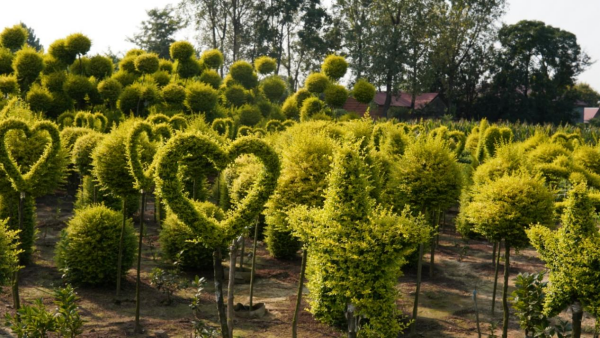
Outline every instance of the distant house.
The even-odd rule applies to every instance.
[[[377,92],[374,98],[371,106],[370,115],[373,119],[388,117],[409,117],[408,113],[411,106],[412,95],[408,93],[401,93],[393,94],[391,100],[390,109],[388,112],[388,116],[384,116],[383,111],[386,99],[386,92]],[[438,93],[424,93],[416,96],[415,103],[415,109],[421,114],[413,117],[439,117],[443,115],[446,109],[446,106],[441,99]],[[349,112],[355,112],[363,116],[369,106],[368,104],[364,104],[357,101],[353,98],[349,97],[343,107],[343,109]]]
[[[583,115],[583,123],[590,123],[590,122],[592,119],[600,117],[599,111],[600,113],[600,108],[584,108]]]
[[[576,100],[575,103],[574,107],[575,117],[573,121],[573,123],[577,124],[578,123],[587,123],[585,119],[585,112],[587,104],[586,102],[580,100]]]

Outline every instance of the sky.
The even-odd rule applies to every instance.
[[[136,46],[124,40],[139,31],[141,21],[147,18],[145,11],[156,7],[163,7],[170,3],[176,3],[172,0],[146,0],[142,1],[120,0],[87,1],[75,0],[20,0],[16,1],[3,1],[0,17],[0,28],[13,25],[22,22],[33,28],[42,45],[46,47],[55,40],[76,32],[85,33],[92,41],[91,54],[107,52],[109,48],[114,52],[123,52]],[[600,92],[600,35],[598,35],[600,19],[600,0],[508,0],[509,7],[502,21],[507,24],[514,24],[521,20],[539,20],[551,25],[576,34],[579,44],[595,63],[579,76],[579,81],[588,83]],[[193,34],[190,29],[178,33],[177,39],[192,40]]]

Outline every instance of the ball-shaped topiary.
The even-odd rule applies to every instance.
[[[27,91],[32,83],[36,81],[41,72],[44,68],[43,57],[32,48],[26,47],[17,52],[13,61],[13,68],[20,87],[23,92]]]
[[[93,76],[97,79],[101,80],[112,75],[114,67],[113,62],[110,58],[103,56],[99,55],[95,55],[89,59],[89,76]]]
[[[58,60],[65,65],[69,65],[73,63],[77,56],[76,54],[71,51],[67,48],[65,39],[59,39],[50,44],[48,51],[51,56]]]
[[[98,91],[102,98],[107,102],[111,103],[113,106],[117,101],[121,93],[123,87],[120,82],[113,78],[109,78],[102,81],[98,84]]]
[[[200,268],[204,268],[212,266],[212,258],[213,248],[208,248],[201,243],[196,241],[198,239],[190,227],[179,220],[175,214],[170,213],[163,223],[159,238],[161,249],[165,258],[174,262],[178,260],[183,268],[190,268],[195,269]],[[203,202],[193,201],[194,207],[216,221],[222,221],[225,217],[223,211],[210,202]],[[227,248],[222,248],[224,252]]]
[[[160,101],[160,92],[156,86],[156,85],[150,83],[146,84],[135,83],[135,84],[125,87],[122,92],[117,103],[118,108],[125,114],[128,114],[132,112],[137,116],[147,116],[149,107]]]
[[[217,69],[223,65],[224,59],[223,54],[217,49],[211,49],[203,52],[201,56],[201,59],[205,66],[211,69]]]
[[[134,63],[135,67],[137,71],[143,74],[149,74],[153,73],[157,71],[159,67],[159,59],[157,54],[153,53],[146,53],[140,55],[135,58]]]
[[[216,106],[218,97],[217,91],[209,85],[199,82],[193,82],[187,86],[186,91],[186,97],[184,103],[186,107],[190,110],[194,112],[203,112],[205,113],[210,111]]]
[[[120,60],[119,65],[119,69],[122,70],[126,71],[130,73],[137,73],[137,70],[135,66],[135,61],[137,57],[138,56],[127,56]]]
[[[168,72],[166,71],[160,71],[160,70],[152,74],[152,78],[157,85],[159,87],[163,87],[170,83],[171,78]]]
[[[12,76],[2,75],[0,75],[0,92],[4,95],[8,95],[17,94],[19,90],[19,89],[16,77]]]
[[[11,27],[6,27],[0,34],[0,45],[4,47],[9,49],[14,52],[20,49],[24,45],[27,40],[28,32],[22,25],[18,24]]]
[[[234,107],[239,107],[246,103],[247,96],[246,94],[246,90],[240,85],[235,84],[224,89],[224,95],[226,103]]]
[[[336,81],[344,76],[348,68],[348,64],[344,57],[332,54],[327,56],[321,66],[322,72],[330,78]]]
[[[37,112],[46,112],[50,110],[52,105],[52,96],[48,89],[38,85],[33,85],[26,95],[26,100],[29,104],[32,111]]]
[[[286,85],[285,81],[278,76],[273,76],[265,78],[261,81],[260,86],[261,91],[269,101],[274,102],[279,102],[284,93],[286,89]]]
[[[374,86],[366,80],[361,78],[355,84],[352,90],[352,95],[358,102],[366,104],[370,103],[373,99],[375,95],[376,90]]]
[[[241,125],[248,126],[255,126],[262,119],[262,115],[260,111],[257,106],[251,105],[243,105],[239,110],[239,121]]]
[[[341,108],[347,100],[348,96],[348,92],[344,86],[336,84],[332,84],[328,86],[324,93],[325,97],[324,98],[326,103],[331,106],[337,108]]]
[[[180,61],[187,60],[192,57],[195,53],[194,47],[190,43],[186,41],[178,41],[173,43],[172,43],[169,49],[171,58],[174,60],[178,60]]]
[[[159,62],[159,70],[169,72],[167,73],[172,73],[173,69],[173,63],[169,60],[164,59],[160,59]]]
[[[76,55],[85,55],[90,50],[91,44],[91,40],[86,36],[80,33],[76,33],[70,35],[66,37],[65,41],[65,45],[68,50]]]
[[[210,85],[211,86],[215,89],[218,89],[221,84],[222,81],[221,77],[218,73],[218,72],[212,69],[206,69],[201,74],[199,79],[200,81]]]
[[[67,70],[67,68],[66,64],[62,62],[62,61],[49,54],[45,54],[43,57],[45,66],[43,72],[43,74],[51,74],[55,72],[62,72]]]
[[[289,96],[284,102],[282,107],[282,111],[288,119],[299,119],[299,114],[300,110],[298,107],[298,103],[295,96]]]
[[[42,83],[46,88],[52,92],[62,92],[64,83],[67,77],[67,73],[64,71],[59,71],[57,72],[53,72],[42,77]]]
[[[63,85],[63,89],[66,94],[73,99],[81,103],[85,100],[86,95],[87,95],[93,90],[93,85],[87,77],[79,75],[69,74],[66,79]]]
[[[277,64],[276,60],[270,57],[266,56],[262,56],[258,58],[257,58],[254,63],[256,71],[260,74],[262,75],[266,75],[271,73],[275,71],[277,66]]]
[[[80,75],[84,75],[88,76],[89,74],[89,70],[90,62],[89,58],[85,57],[82,57],[77,60],[74,61],[69,67],[70,73]]]
[[[327,76],[322,73],[312,73],[306,78],[305,83],[305,87],[309,92],[317,94],[323,93],[329,84],[329,80]]]
[[[321,100],[315,97],[311,97],[306,99],[303,104],[300,110],[300,121],[308,121],[312,117],[322,112],[324,104]]]
[[[169,104],[174,105],[178,105],[183,103],[185,99],[186,95],[186,91],[184,87],[176,83],[172,83],[165,86],[162,90],[162,95],[165,101]]]
[[[243,86],[247,89],[255,88],[258,82],[258,77],[254,72],[253,68],[251,64],[247,62],[242,60],[238,60],[232,64],[229,71],[229,75],[237,82]]]
[[[202,70],[202,66],[199,61],[194,58],[188,58],[190,59],[176,61],[174,65],[176,72],[179,77],[183,79],[187,79],[192,78],[201,74]]]
[[[138,77],[138,75],[134,73],[131,73],[127,71],[123,70],[120,70],[114,74],[111,78],[116,80],[121,83],[122,86],[128,86],[134,83]]]
[[[12,64],[14,58],[14,55],[8,48],[0,47],[0,75],[7,74],[13,73]]]
[[[73,282],[91,285],[100,285],[113,284],[117,278],[117,266],[119,242],[121,231],[122,215],[102,205],[98,205],[84,208],[75,212],[75,216],[69,221],[67,228],[63,232],[57,246],[55,259],[58,267],[65,272],[66,277]],[[123,240],[122,270],[123,277],[132,266],[136,249],[136,239],[132,223],[129,219],[124,229]]]
[[[48,112],[48,116],[55,117],[61,114],[66,111],[74,110],[74,102],[69,96],[62,92],[56,92],[52,94],[52,109]]]
[[[143,50],[138,48],[134,48],[129,50],[128,50],[125,55],[125,57],[135,56],[136,57],[142,54],[146,53],[147,52]]]

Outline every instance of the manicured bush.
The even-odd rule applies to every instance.
[[[224,96],[228,104],[234,107],[239,107],[246,103],[247,96],[246,91],[241,85],[234,84],[224,89]]]
[[[193,112],[201,112],[206,113],[212,110],[216,106],[218,97],[217,91],[210,86],[204,83],[198,82],[193,82],[186,87],[186,97],[184,103],[187,108]]]
[[[0,75],[0,92],[5,95],[9,95],[16,94],[18,93],[19,89],[16,77],[12,76]]]
[[[161,98],[159,89],[152,83],[147,83],[143,84],[139,83],[135,83],[135,84],[125,87],[120,94],[117,104],[118,107],[126,116],[132,112],[137,116],[147,116],[151,106],[160,102]]]
[[[219,50],[215,49],[205,50],[201,55],[201,58],[200,58],[204,65],[209,68],[214,70],[219,68],[223,65],[224,59],[223,55]]]
[[[98,205],[75,210],[75,215],[68,223],[67,227],[61,234],[61,238],[57,245],[55,261],[57,265],[71,282],[89,285],[101,285],[114,284],[117,279],[117,265],[119,242],[121,231],[122,215],[102,205]],[[132,266],[136,249],[136,239],[131,219],[126,223],[123,241],[122,271],[123,277]]]
[[[42,79],[42,84],[49,90],[54,93],[57,92],[63,92],[63,87],[65,80],[66,82],[67,74],[65,71],[56,71],[43,76]]]
[[[86,57],[82,57],[74,61],[69,67],[70,73],[74,74],[79,75],[89,76],[90,60]]]
[[[101,80],[112,75],[114,67],[113,62],[110,58],[103,56],[99,55],[95,55],[89,59],[89,76],[93,76],[97,79]]]
[[[359,79],[355,84],[352,90],[352,95],[358,102],[366,104],[370,103],[373,99],[375,95],[376,90],[374,86],[365,79]]]
[[[286,118],[289,119],[299,119],[300,115],[300,110],[298,107],[298,103],[295,96],[289,96],[284,102],[282,107],[282,111]]]
[[[348,68],[348,64],[344,57],[332,54],[326,57],[321,67],[322,72],[330,78],[336,81],[344,76]]]
[[[43,57],[32,48],[26,47],[16,52],[13,62],[13,66],[14,72],[22,92],[26,92],[29,88],[38,78],[41,72],[44,68]]]
[[[173,60],[177,60],[181,61],[183,60],[187,60],[193,56],[195,52],[194,48],[189,42],[185,41],[178,41],[171,44],[170,49],[170,55]]]
[[[124,70],[119,70],[118,72],[114,73],[112,77],[111,78],[116,80],[120,82],[123,87],[128,86],[134,83],[138,77],[138,75]]]
[[[272,102],[279,102],[285,92],[286,88],[286,83],[281,77],[277,76],[272,76],[261,80],[260,85],[260,89],[267,99]]]
[[[201,75],[202,70],[202,66],[199,61],[192,57],[186,60],[179,60],[175,62],[174,66],[177,74],[180,78],[185,79],[189,79]]]
[[[85,55],[90,50],[91,44],[91,40],[86,36],[80,33],[76,33],[70,35],[66,37],[65,41],[65,45],[67,49],[72,53],[76,55]]]
[[[64,65],[70,65],[76,60],[77,54],[67,48],[66,41],[65,39],[59,39],[50,44],[48,49],[48,53],[56,59],[60,61]]]
[[[319,73],[312,73],[305,79],[305,88],[311,93],[319,94],[324,92],[329,84],[329,80],[325,74]]]
[[[241,125],[248,126],[255,126],[262,119],[262,115],[260,111],[257,106],[251,105],[245,105],[239,108],[239,121]]]
[[[247,89],[251,89],[255,87],[258,83],[258,79],[251,64],[247,62],[242,60],[238,60],[232,64],[229,71],[229,75],[237,82],[243,86]]]
[[[270,57],[266,56],[262,56],[255,59],[254,64],[255,68],[258,73],[262,75],[266,75],[272,73],[276,70],[277,64],[276,60]]]
[[[162,88],[162,95],[165,101],[169,104],[176,105],[183,104],[186,97],[186,92],[185,88],[180,85],[175,83],[171,83]]]
[[[99,83],[97,89],[103,100],[104,100],[112,106],[115,105],[122,91],[123,86],[120,82],[113,78],[109,78],[104,80]]]
[[[63,89],[66,94],[71,98],[81,104],[85,102],[86,95],[90,94],[93,89],[93,85],[86,76],[79,75],[69,74],[66,79],[63,85]]]
[[[0,45],[0,75],[9,74],[13,72],[12,65],[13,60],[14,58],[14,54],[7,48],[1,47]]]
[[[32,111],[37,112],[47,112],[51,109],[52,101],[52,97],[50,92],[45,88],[38,85],[33,85],[26,95],[26,100],[29,104]]]
[[[158,71],[152,74],[152,80],[156,83],[158,87],[163,87],[170,83],[171,77],[167,71]]]
[[[324,104],[321,100],[315,97],[310,97],[304,101],[300,110],[300,121],[307,121],[316,115],[322,112]]]
[[[137,70],[135,66],[135,61],[137,57],[132,55],[131,56],[127,56],[121,59],[119,63],[119,70],[122,70],[133,74],[137,73]]]
[[[19,231],[10,229],[5,219],[0,222],[0,252],[4,253],[0,257],[0,291],[2,291],[2,287],[7,285],[12,281],[14,272],[19,269],[19,254],[21,253],[19,239]]]
[[[151,53],[146,53],[140,55],[136,57],[134,61],[135,69],[139,72],[143,74],[151,74],[157,71],[159,67],[159,59],[157,54]]]
[[[163,59],[160,59],[159,62],[159,70],[169,72],[167,73],[171,74],[173,70],[173,64],[171,61]]]
[[[218,89],[221,84],[222,80],[220,74],[219,76],[218,72],[212,69],[207,69],[202,72],[202,73],[199,78],[200,81],[210,85],[215,89]]]
[[[339,108],[343,106],[346,101],[348,97],[348,92],[344,86],[335,84],[331,84],[333,85],[328,86],[324,93],[325,97],[324,98],[326,103],[332,107]]]
[[[18,24],[11,27],[6,27],[0,34],[0,46],[8,49],[14,52],[20,49],[26,43],[28,34],[27,30],[22,26],[22,25]]]

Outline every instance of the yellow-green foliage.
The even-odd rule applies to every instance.
[[[305,88],[311,93],[319,94],[324,92],[326,88],[327,88],[329,84],[329,80],[327,76],[322,73],[312,73],[305,79]]]
[[[50,44],[48,52],[53,58],[60,61],[66,69],[66,65],[70,65],[73,63],[77,56],[76,54],[67,48],[66,41],[65,39],[59,39]]]
[[[140,55],[136,57],[134,61],[135,69],[139,72],[143,74],[149,74],[153,73],[157,71],[159,67],[159,59],[157,54],[153,53],[146,53]]]
[[[124,88],[120,94],[117,106],[122,113],[126,115],[133,113],[137,116],[147,116],[150,107],[155,104],[159,103],[161,99],[160,91],[156,85],[152,83],[135,83]]]
[[[260,81],[260,87],[259,85],[260,90],[270,102],[279,102],[283,95],[286,89],[286,85],[285,81],[278,76],[270,76]]]
[[[102,98],[104,100],[112,106],[115,105],[122,91],[123,86],[120,82],[113,78],[109,78],[100,82],[97,87],[98,91]]]
[[[300,110],[300,120],[304,122],[310,120],[314,116],[322,112],[324,104],[321,100],[316,97],[310,97],[304,101]]]
[[[66,79],[63,85],[63,89],[68,96],[73,99],[80,103],[84,102],[87,95],[90,94],[94,87],[87,77],[80,75],[69,74]]]
[[[27,91],[33,82],[37,80],[38,77],[44,68],[43,57],[33,49],[34,48],[26,47],[16,52],[12,66],[20,87],[23,92]]]
[[[6,220],[4,220],[0,222],[0,250],[3,254],[0,257],[0,293],[2,290],[2,286],[6,286],[12,281],[14,272],[20,270],[19,261],[19,255],[23,252],[19,247],[19,230],[11,230],[8,226]]]
[[[82,177],[83,176],[90,175],[92,170],[92,157],[91,155],[99,143],[104,139],[105,135],[97,132],[88,132],[88,133],[78,138],[73,147],[71,158],[71,162],[75,165],[75,167]]]
[[[355,84],[352,90],[352,96],[359,102],[366,104],[370,103],[373,99],[375,95],[376,90],[374,86],[366,80],[361,78]]]
[[[178,105],[183,104],[186,96],[186,92],[185,88],[180,85],[175,83],[171,83],[162,88],[162,95],[165,101],[169,104],[174,105]]]
[[[8,74],[12,73],[13,69],[12,68],[12,64],[14,56],[8,48],[0,47],[0,75]]]
[[[203,52],[201,56],[201,60],[205,66],[209,68],[214,70],[219,68],[223,65],[224,59],[223,55],[219,50],[215,49],[210,49],[212,50],[207,50]]]
[[[111,78],[116,80],[120,82],[122,86],[126,86],[130,85],[134,83],[138,77],[138,75],[121,69],[112,76]]]
[[[0,92],[4,95],[18,94],[19,89],[16,77],[12,76],[2,75],[0,75]]]
[[[217,103],[218,96],[216,90],[210,86],[204,83],[198,82],[193,82],[186,87],[186,97],[184,101],[185,106],[192,112],[201,112],[205,113],[210,112],[214,108]]]
[[[178,41],[171,44],[170,49],[170,55],[173,60],[177,60],[179,61],[186,60],[190,58],[194,55],[195,51],[193,46],[189,42],[185,41]]]
[[[262,115],[260,111],[257,106],[251,105],[245,105],[239,108],[239,121],[241,125],[248,126],[255,126],[262,119]]]
[[[332,84],[327,87],[324,93],[324,98],[326,103],[332,107],[339,108],[343,106],[346,101],[348,97],[348,92],[344,86],[336,84]]]
[[[22,25],[18,24],[11,27],[6,27],[0,34],[0,45],[14,52],[20,49],[24,45],[27,40],[28,32]]]
[[[577,184],[569,193],[561,219],[562,226],[556,232],[537,224],[528,230],[527,235],[545,263],[549,271],[549,283],[546,292],[544,307],[545,313],[549,316],[555,316],[576,301],[580,301],[586,310],[596,317],[600,316],[600,286],[598,282],[600,278],[600,271],[597,267],[600,263],[600,249],[598,245],[600,237],[597,227],[595,213],[585,184]]]
[[[246,103],[246,97],[247,99],[246,90],[240,85],[234,84],[224,89],[224,96],[227,104],[235,107],[239,107]]]
[[[31,110],[35,112],[47,112],[51,109],[52,103],[52,97],[50,92],[45,88],[38,85],[33,85],[27,93],[26,100],[29,105]]]
[[[595,148],[588,146],[581,146],[577,147],[573,153],[573,160],[574,164],[580,166],[593,173],[600,175],[600,152]]]
[[[277,66],[277,64],[276,60],[270,57],[266,56],[262,56],[258,58],[254,61],[254,65],[257,72],[262,75],[266,75],[271,73],[275,71]]]
[[[137,72],[135,65],[136,56],[132,55],[131,56],[127,56],[120,60],[119,65],[119,70],[125,71],[129,73],[136,74]]]
[[[202,73],[199,78],[200,81],[210,85],[215,89],[218,89],[221,84],[222,80],[220,74],[219,76],[218,72],[212,69],[207,69],[202,72]]]
[[[347,71],[348,65],[344,57],[332,54],[326,57],[321,66],[321,71],[330,78],[335,81],[336,81],[343,77]]]
[[[65,41],[65,45],[67,49],[72,53],[76,55],[86,55],[89,50],[91,46],[91,40],[86,36],[80,33],[76,33],[70,35],[66,37]]]
[[[58,266],[70,281],[90,285],[100,285],[113,284],[117,278],[117,263],[119,248],[119,241],[121,234],[122,215],[102,205],[98,205],[75,210],[75,216],[70,220],[66,229],[62,232],[60,240],[57,245],[55,260]],[[132,265],[136,249],[136,240],[132,222],[128,220],[124,229],[122,265],[122,273],[124,277]]]
[[[202,66],[198,60],[193,57],[186,60],[177,60],[174,65],[177,74],[180,78],[185,79],[189,79],[200,75],[202,71]]]
[[[111,59],[107,57],[99,55],[95,55],[89,59],[89,75],[94,77],[100,80],[111,76],[113,72],[114,67],[113,63]]]
[[[294,98],[295,96],[299,108],[301,107],[304,102],[305,99],[312,97],[312,94],[308,90],[304,88],[300,88],[294,95]]]
[[[242,60],[238,60],[232,64],[230,68],[229,73],[234,81],[242,85],[247,89],[251,89],[255,87],[258,83],[258,78],[251,64],[247,62]]]
[[[298,103],[294,94],[293,96],[289,96],[284,102],[282,107],[282,111],[284,115],[285,115],[287,119],[299,119],[299,112]]]
[[[67,77],[67,73],[64,71],[56,71],[43,76],[42,79],[42,83],[49,91],[54,92],[62,92],[64,83]]]
[[[160,59],[159,62],[159,70],[169,72],[167,73],[171,74],[173,70],[173,64],[171,61],[163,59]]]
[[[152,74],[152,78],[156,84],[160,87],[163,87],[170,83],[171,77],[169,73],[165,71],[160,71],[160,70]]]

